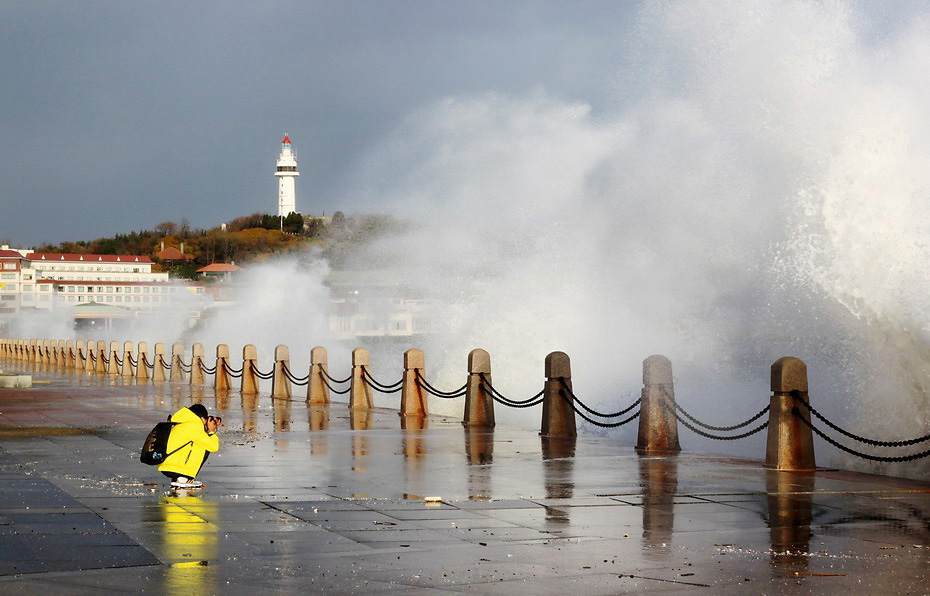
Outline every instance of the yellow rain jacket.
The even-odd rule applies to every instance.
[[[203,420],[185,406],[171,416],[171,422],[176,423],[169,434],[167,450],[170,455],[158,466],[158,470],[192,478],[196,476],[204,461],[207,452],[216,452],[219,447],[219,438],[214,434],[209,434],[205,431]]]

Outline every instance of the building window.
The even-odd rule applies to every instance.
[[[16,274],[4,273],[5,274],[0,274],[0,279],[16,279],[17,275]]]
[[[3,262],[3,269],[6,270],[15,270],[16,268],[16,263],[5,262],[4,264]]]

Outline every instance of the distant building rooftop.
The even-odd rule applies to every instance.
[[[174,247],[169,247],[159,252],[155,255],[158,259],[165,260],[192,260],[196,257],[185,253]]]

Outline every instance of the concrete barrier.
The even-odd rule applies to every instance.
[[[494,401],[490,394],[486,391],[482,376],[486,379],[488,383],[492,383],[490,354],[482,349],[474,349],[469,353],[467,362],[468,370],[468,375],[466,383],[465,406],[463,425],[467,427],[482,428],[493,428],[495,424]]]
[[[373,408],[373,401],[370,387],[364,378],[365,372],[370,365],[370,358],[368,350],[364,348],[355,348],[352,353],[352,372],[350,390],[350,408]]]
[[[202,343],[194,343],[192,346],[192,352],[190,382],[191,385],[204,385],[204,375],[203,371],[204,363],[204,348]]]
[[[798,358],[790,357],[782,357],[771,366],[771,391],[765,467],[777,470],[794,471],[811,471],[816,469],[812,433],[811,429],[797,418],[793,410],[809,421],[810,412],[800,404],[800,400],[808,400],[808,380],[806,364]]]
[[[643,385],[640,406],[639,428],[636,451],[642,454],[664,454],[677,453],[681,451],[678,434],[677,420],[673,412],[675,405],[672,366],[668,358],[660,355],[653,355],[643,361]]]
[[[149,350],[147,342],[142,341],[137,344],[137,357],[136,378],[140,381],[147,381],[151,376],[149,373],[149,365],[152,362],[149,354]]]
[[[272,381],[272,397],[277,398],[290,398],[292,394],[292,385],[286,374],[285,370],[290,370],[289,348],[284,345],[279,345],[275,347],[274,358],[275,360]]]
[[[328,405],[330,402],[330,392],[326,377],[328,374],[328,354],[326,348],[319,346],[315,346],[310,353],[310,368],[307,393],[307,402],[316,405]]]
[[[184,368],[184,344],[177,342],[172,344],[170,380],[173,381],[182,381],[186,380],[186,376]]]
[[[565,393],[565,389],[572,390],[571,377],[571,368],[569,356],[562,352],[552,352],[545,358],[545,377],[543,408],[541,430],[541,435],[549,437],[575,437],[577,433],[575,421],[575,413],[569,401],[571,397]]]
[[[257,364],[257,349],[253,344],[248,344],[243,347],[243,359],[240,392],[245,395],[251,395],[258,394],[259,390],[258,378],[256,374]]]
[[[162,382],[166,381],[165,368],[167,364],[166,355],[166,344],[159,342],[154,345],[154,356],[152,381],[157,382]]]
[[[218,391],[229,391],[231,388],[231,374],[229,368],[230,351],[228,345],[224,344],[219,344],[216,348],[216,371],[214,379],[214,388]]]
[[[418,380],[418,375],[425,377],[425,357],[424,352],[418,349],[410,349],[404,352],[404,370],[402,380],[400,415],[422,417],[428,416],[428,405],[426,392]]]

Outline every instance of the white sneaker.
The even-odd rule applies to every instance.
[[[194,479],[187,479],[183,481],[179,477],[179,479],[170,483],[171,486],[175,488],[189,489],[196,488],[201,488],[203,485],[203,483]]]

